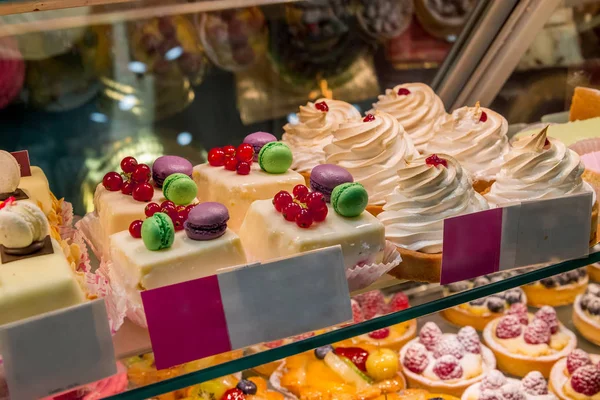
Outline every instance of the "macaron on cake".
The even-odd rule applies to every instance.
[[[322,164],[313,168],[310,175],[310,190],[322,193],[326,202],[330,202],[331,194],[334,188],[339,185],[345,183],[350,183],[354,181],[352,176],[345,168],[332,164]]]
[[[194,167],[193,178],[199,188],[198,199],[202,202],[218,202],[223,204],[227,207],[230,217],[228,227],[234,231],[238,231],[250,206],[254,201],[272,199],[275,194],[281,190],[292,191],[294,186],[305,183],[304,177],[290,169],[293,159],[291,150],[283,143],[270,140],[269,134],[262,132],[257,132],[246,137],[246,142],[237,147],[227,146],[211,149],[208,154],[208,162]],[[261,150],[256,153],[257,147]]]
[[[0,325],[12,322],[84,302],[86,297],[58,241],[50,237],[50,227],[46,216],[38,206],[26,201],[17,201],[12,197],[0,203],[0,288],[6,288],[0,291]]]
[[[140,163],[133,157],[127,156],[120,161],[120,172],[108,172],[95,190],[94,199],[94,211],[87,214],[78,225],[88,241],[92,243],[96,256],[106,258],[110,257],[109,242],[109,236],[122,231],[127,231],[131,223],[136,220],[142,220],[151,213],[161,211],[170,216],[174,224],[183,222],[177,215],[185,212],[185,207],[197,202],[196,195],[198,189],[191,178],[192,166],[188,160],[175,156],[164,156],[157,158],[151,168],[146,164]]]
[[[326,203],[324,193],[309,190],[306,186],[301,184],[294,187],[291,193],[284,190],[277,193],[272,200],[257,200],[250,206],[239,232],[241,239],[250,261],[261,261],[294,255],[307,251],[341,244],[346,269],[383,262],[385,242],[383,225],[369,213],[364,211],[368,201],[367,191],[359,183],[344,183],[334,188],[331,197],[331,204]]]
[[[184,214],[176,214],[174,223],[169,214],[159,211],[149,214],[145,220],[137,220],[131,223],[129,230],[110,235],[111,279],[119,286],[123,288],[133,308],[142,309],[140,290],[150,289],[187,281],[218,273],[223,268],[245,264],[246,258],[240,239],[234,232],[227,228],[228,212],[223,204],[212,202],[189,206]]]
[[[252,145],[254,150],[254,154],[253,161],[258,161],[258,155],[263,146],[268,143],[277,141],[277,138],[273,135],[269,133],[260,131],[248,135],[244,138],[243,143]]]

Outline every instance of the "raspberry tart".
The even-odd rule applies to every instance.
[[[528,314],[526,308],[521,305],[513,305],[506,315],[488,323],[483,332],[484,341],[493,351],[498,362],[498,368],[506,373],[523,378],[529,371],[536,370],[542,373],[544,377],[548,378],[553,364],[562,357],[564,357],[575,348],[577,341],[575,334],[563,326],[556,316],[556,312],[552,307],[544,306],[534,314]]]
[[[590,341],[600,346],[600,285],[591,283],[584,294],[578,296],[575,300],[573,307],[572,316],[573,322],[580,334]]]
[[[471,326],[481,332],[489,322],[503,315],[510,308],[512,304],[522,304],[524,307],[527,303],[527,298],[521,288],[515,288],[502,292],[490,296],[477,299],[461,305],[443,310],[439,313],[451,323],[458,326]],[[482,276],[472,280],[458,282],[444,286],[444,297],[458,292],[485,285],[496,281],[497,279],[501,280],[507,275],[503,274],[495,274],[492,277]]]
[[[400,351],[400,359],[403,372],[410,387],[415,388],[421,388],[460,397],[467,387],[482,380],[486,374],[496,366],[496,361],[494,355],[490,349],[480,343],[479,337],[473,327],[462,327],[457,334],[443,334],[439,327],[433,322],[427,322],[419,332],[419,336],[406,344]]]
[[[545,278],[539,281],[521,287],[527,296],[528,305],[535,307],[541,307],[545,305],[556,307],[559,306],[572,304],[577,296],[583,293],[588,284],[589,279],[585,268],[581,268],[570,271],[553,276]]]
[[[364,344],[359,347],[324,346],[308,352],[298,354],[287,358],[272,376],[270,380],[273,387],[280,390],[286,394],[302,399],[383,399],[386,395],[395,393],[405,388],[405,380],[401,373],[397,353],[391,349]]]
[[[597,400],[600,396],[600,355],[594,354],[589,354],[580,349],[575,349],[566,357],[556,362],[551,371],[550,380],[550,389],[562,400]]]
[[[499,370],[491,370],[483,380],[469,387],[462,396],[461,400],[541,400],[557,400],[557,397],[549,391],[548,383],[541,373],[537,371],[531,371],[520,381],[516,379],[505,377]]]
[[[386,314],[403,310],[409,307],[409,302],[408,298],[404,293],[400,292],[388,297],[384,296],[382,292],[378,290],[374,290],[353,297],[352,305],[354,322],[359,323]],[[398,351],[410,340],[416,336],[416,320],[411,320],[397,324],[349,339],[343,342],[343,345],[350,346],[360,346],[365,343],[371,345],[383,347]]]

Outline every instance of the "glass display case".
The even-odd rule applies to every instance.
[[[0,2],[0,399],[339,399],[475,400],[596,399],[600,394],[600,254],[597,237],[600,160],[600,94],[595,80],[600,2],[592,0],[289,0],[67,0],[42,2],[25,0]]]

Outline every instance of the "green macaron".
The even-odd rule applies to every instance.
[[[163,193],[166,199],[170,200],[177,205],[186,205],[192,202],[196,196],[198,189],[196,184],[189,176],[182,173],[175,173],[170,175],[164,180],[163,187]]]
[[[263,146],[258,156],[258,161],[261,168],[263,171],[273,174],[281,174],[286,172],[292,164],[293,158],[292,152],[288,146],[281,142],[270,142]]]
[[[153,251],[159,250],[171,247],[174,241],[175,228],[171,219],[166,213],[158,212],[144,221],[141,228],[142,239],[147,249]]]
[[[344,183],[336,186],[332,192],[331,199],[331,203],[335,211],[340,215],[346,217],[355,217],[361,214],[365,209],[368,203],[368,193],[361,183],[354,182]]]

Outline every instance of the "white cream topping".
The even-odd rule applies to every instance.
[[[536,134],[520,139],[514,143],[511,150],[504,158],[504,162],[489,193],[485,196],[491,204],[500,206],[508,202],[527,200],[535,200],[551,198],[565,195],[593,191],[581,178],[585,168],[578,154],[566,147],[564,143],[552,138],[547,138],[547,127]]]
[[[410,138],[395,118],[385,112],[377,111],[373,114],[373,120],[366,122],[362,119],[343,122],[335,132],[332,143],[325,147],[326,162],[344,167],[353,175],[355,181],[362,183],[369,195],[369,203],[373,205],[383,205],[386,194],[387,196],[398,183],[399,178],[395,171],[405,166],[407,162],[419,156]]]
[[[509,145],[507,133],[508,129],[508,124],[505,118],[499,114],[489,109],[480,107],[478,102],[475,107],[462,107],[439,119],[435,124],[433,131],[433,136],[426,147],[427,153],[446,153],[457,159],[474,180],[492,180],[499,171],[503,161],[503,157],[509,150]]]
[[[35,242],[43,240],[49,233],[49,224],[45,215],[39,207],[28,202],[23,201],[12,204],[8,203],[0,210],[0,244],[8,248],[24,248]]]
[[[433,130],[434,124],[439,118],[445,114],[445,110],[444,105],[440,99],[429,86],[421,83],[407,83],[395,86],[393,89],[387,89],[384,94],[378,96],[378,102],[372,105],[374,109],[383,111],[389,113],[401,123],[406,131],[413,141],[414,145],[420,152],[424,151],[427,143],[433,136]],[[398,94],[399,89],[409,89],[410,95]]]
[[[288,123],[284,127],[285,132],[282,137],[282,141],[290,147],[294,156],[292,169],[301,172],[310,172],[315,166],[325,162],[325,156],[324,147],[331,143],[333,131],[338,128],[341,123],[347,120],[360,119],[360,113],[355,107],[348,103],[339,100],[319,99],[314,103],[310,102],[305,106],[301,106],[298,115],[299,123],[295,124]],[[319,110],[316,105],[325,102],[329,111]]]
[[[438,253],[442,251],[443,231],[443,219],[487,209],[488,205],[484,198],[473,190],[471,181],[458,162],[454,158],[440,153],[437,157],[447,161],[447,167],[440,165],[428,165],[426,161],[428,156],[423,156],[412,161],[398,171],[398,185],[391,194],[387,196],[383,211],[378,217],[385,226],[386,234],[386,239],[401,247],[426,253]]]

